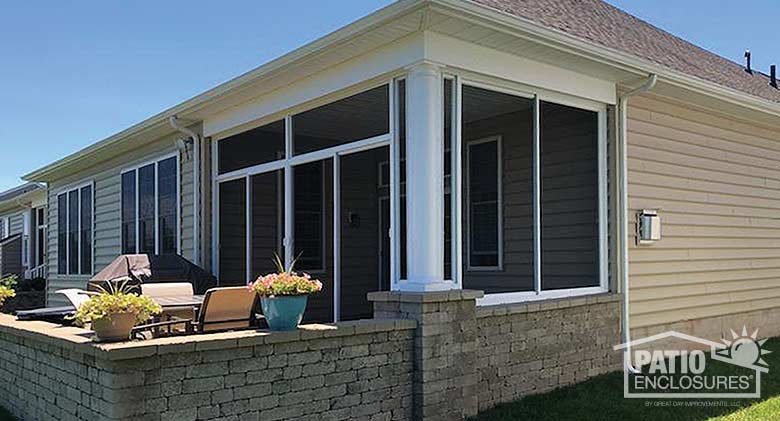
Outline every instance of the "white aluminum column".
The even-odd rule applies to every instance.
[[[406,162],[407,260],[407,279],[398,283],[398,289],[406,291],[439,291],[453,289],[455,283],[444,280],[443,266],[444,260],[444,222],[443,167],[444,163],[443,126],[443,81],[440,69],[435,65],[424,63],[412,68],[407,78],[406,93],[406,125],[407,129]]]

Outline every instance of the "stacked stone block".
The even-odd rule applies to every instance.
[[[553,389],[583,381],[590,377],[621,369],[622,353],[612,350],[613,346],[620,343],[620,296],[612,294],[529,303],[484,307],[478,310],[476,319],[478,349],[477,370],[479,374],[478,393],[479,411],[485,410],[501,403],[514,401],[527,395],[547,392]]]
[[[478,336],[476,318],[476,299],[482,297],[482,291],[457,290],[448,292],[413,293],[379,292],[369,294],[369,300],[374,302],[374,317],[378,319],[385,318],[413,319],[417,322],[414,346],[414,413],[415,419],[436,420],[458,420],[478,414],[478,379],[477,365]]]
[[[412,417],[412,390],[414,322],[401,320],[365,321],[338,324],[332,329],[241,336],[239,332],[205,336],[198,342],[188,338],[149,341],[149,345],[94,347],[89,343],[69,344],[44,338],[28,338],[0,328],[0,404],[23,420],[130,420],[270,420],[296,419],[321,421],[351,419],[376,420],[406,420]]]

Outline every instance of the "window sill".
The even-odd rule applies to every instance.
[[[595,304],[616,303],[620,301],[621,295],[617,293],[606,292],[608,293],[595,294],[545,300],[541,300],[500,304],[494,305],[478,305],[476,316],[479,318],[483,317],[500,316],[511,314],[532,313],[551,310],[593,305]]]
[[[591,287],[589,288],[581,288],[549,291],[545,291],[540,294],[533,292],[520,292],[493,294],[487,294],[482,298],[477,301],[477,306],[485,308],[496,306],[517,305],[528,305],[535,304],[535,307],[541,306],[545,307],[558,308],[554,306],[550,307],[549,303],[557,304],[562,302],[573,301],[569,299],[576,299],[584,304],[592,303],[594,297],[616,297],[619,295],[609,292],[608,288],[598,287]],[[571,305],[564,305],[567,307]]]

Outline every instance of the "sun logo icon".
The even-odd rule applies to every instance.
[[[772,352],[761,348],[768,339],[758,340],[758,328],[749,336],[745,325],[740,336],[732,328],[730,331],[732,336],[731,340],[723,338],[721,340],[726,347],[716,351],[716,355],[723,357],[732,364],[751,369],[768,369],[768,363],[761,357]]]

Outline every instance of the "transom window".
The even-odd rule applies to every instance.
[[[57,263],[58,273],[63,275],[92,274],[92,260],[93,246],[92,242],[93,224],[93,188],[91,184],[57,194],[57,201],[58,223],[57,227],[58,241],[58,258]]]
[[[178,252],[178,197],[178,158],[175,156],[166,158],[123,172],[121,176],[121,216],[122,254],[173,254]]]

